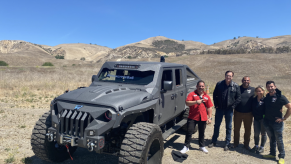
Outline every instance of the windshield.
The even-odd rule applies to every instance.
[[[99,81],[106,82],[111,82],[128,84],[145,85],[146,85],[152,82],[154,77],[154,71],[140,71],[136,70],[118,69],[113,69],[103,68],[103,69],[98,77]]]

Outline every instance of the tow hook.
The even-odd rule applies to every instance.
[[[48,137],[48,141],[51,142],[53,141],[53,134],[51,133],[47,133],[46,136]]]
[[[92,152],[94,149],[95,144],[91,142],[90,141],[87,145],[89,151]]]

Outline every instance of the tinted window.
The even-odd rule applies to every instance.
[[[173,81],[172,78],[172,70],[164,70],[163,72],[161,84],[162,88],[161,86],[162,90],[164,87],[163,82],[166,81]]]
[[[147,71],[129,70],[113,69],[103,68],[103,69],[100,74],[98,79],[100,80],[98,81],[108,82],[112,82],[129,84],[144,85],[146,85],[152,82],[154,77],[154,71]]]
[[[180,69],[176,69],[175,72],[176,87],[177,86],[182,86],[183,85],[182,74],[182,70]]]

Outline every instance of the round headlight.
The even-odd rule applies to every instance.
[[[108,110],[105,114],[105,118],[108,120],[111,120],[112,118],[112,113],[109,111]]]

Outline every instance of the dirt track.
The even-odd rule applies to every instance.
[[[38,164],[47,164],[48,162],[41,161],[40,159],[35,156],[31,149],[30,142],[30,137],[32,129],[39,116],[49,110],[45,109],[26,109],[10,108],[9,104],[0,104],[1,109],[0,116],[0,163],[5,163],[4,160],[8,158],[11,153],[15,155],[15,163],[21,163],[22,158],[26,157],[29,162],[27,163]],[[221,132],[218,144],[219,147],[208,149],[210,154],[204,154],[198,150],[199,146],[197,140],[198,134],[193,134],[192,149],[187,153],[190,157],[182,163],[219,163],[223,164],[234,163],[276,163],[276,161],[262,159],[260,155],[254,154],[249,152],[244,149],[242,143],[243,143],[242,136],[240,143],[240,147],[235,150],[224,152],[222,146],[224,145],[223,141],[225,137],[224,123],[222,123]],[[109,164],[118,163],[118,159],[116,156],[95,154],[95,152],[89,152],[85,149],[78,149],[73,157],[74,161],[68,160],[61,164],[76,164],[80,163],[95,164]],[[181,130],[169,137],[165,144],[165,149],[163,159],[164,164],[178,163],[173,161],[171,154],[171,150],[178,150],[182,149],[184,140],[184,134]],[[291,123],[290,118],[285,124],[284,138],[286,155],[285,162],[291,161],[290,155],[291,155],[290,127]],[[213,131],[213,124],[207,126],[205,138],[207,146],[209,144]],[[268,139],[264,154],[267,154],[269,149],[269,141]],[[253,135],[252,137],[250,146],[253,147]],[[243,130],[241,130],[241,137],[243,134]]]

